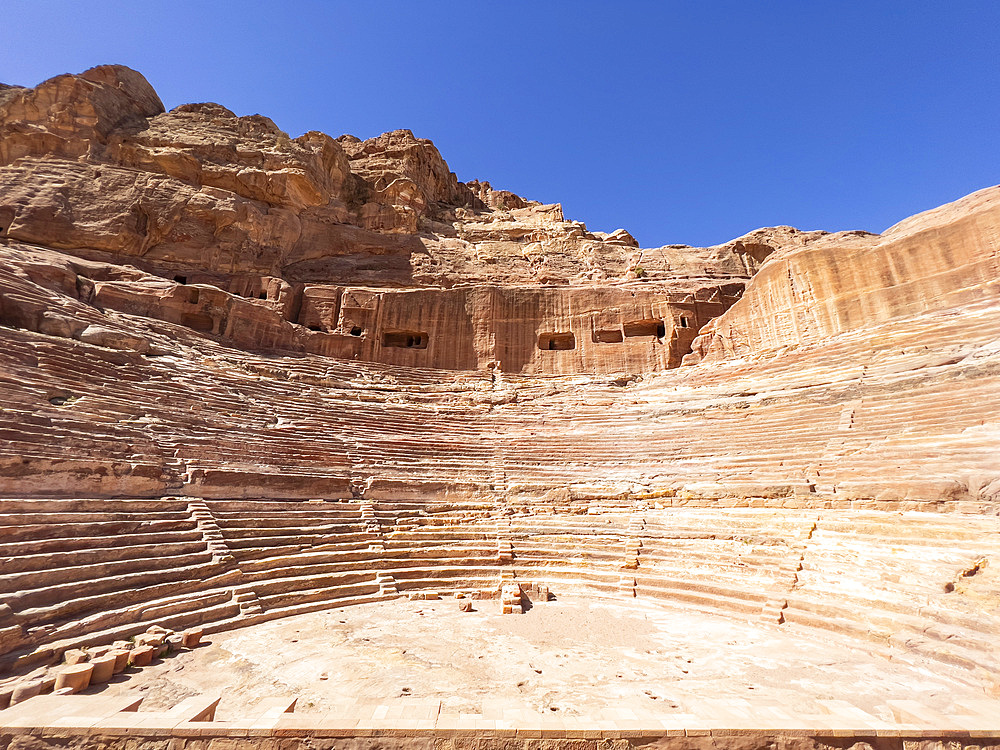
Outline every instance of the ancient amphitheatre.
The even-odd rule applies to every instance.
[[[126,67],[106,66],[0,92],[0,739],[2,747],[186,747],[535,746],[902,747],[905,740],[997,745],[1000,721],[1000,188],[987,188],[874,234],[765,228],[718,246],[641,248],[625,229],[605,234],[486,182],[460,183],[432,143],[400,130],[365,141],[313,132],[291,139],[264,116],[238,117],[219,104],[188,104],[167,112],[146,79]]]

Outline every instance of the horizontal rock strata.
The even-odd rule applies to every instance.
[[[240,117],[216,104],[189,104],[168,112],[139,73],[106,65],[27,88],[0,88],[0,498],[0,665],[15,683],[58,662],[67,652],[145,633],[148,627],[222,629],[315,609],[439,592],[578,590],[607,597],[646,597],[810,632],[838,631],[896,658],[928,656],[988,691],[998,689],[1000,447],[1000,188],[991,188],[905,221],[881,235],[762,229],[713,248],[642,248],[625,230],[602,234],[563,217],[560,206],[535,203],[482,182],[460,183],[431,143],[402,130],[364,141],[313,132],[291,139],[263,116]]]

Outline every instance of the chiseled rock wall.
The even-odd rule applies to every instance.
[[[765,258],[779,249],[797,247],[823,234],[784,227],[760,230],[712,249],[677,246],[643,249],[627,231],[595,232],[564,217],[560,206],[531,202],[483,182],[460,183],[432,143],[402,129],[367,140],[310,132],[292,140],[263,115],[238,116],[219,104],[186,104],[167,112],[142,75],[122,66],[102,66],[78,75],[60,75],[33,88],[5,87],[0,102],[0,234],[6,261],[19,264],[27,246],[64,252],[78,266],[92,263],[117,265],[109,278],[84,277],[78,298],[101,308],[172,322],[249,349],[282,350],[449,369],[498,367],[516,373],[652,371],[678,366],[696,330],[735,301]],[[6,319],[24,322],[35,313],[8,309]],[[637,334],[636,321],[646,321],[651,332]]]
[[[843,233],[822,237],[800,248],[789,250],[769,258],[754,278],[743,299],[702,331],[688,362],[731,356],[752,356],[782,348],[814,343],[847,332],[875,326],[897,319],[997,298],[1000,287],[1000,187],[981,190],[957,201],[906,219],[879,236],[859,233]]]
[[[391,510],[406,532],[432,514],[469,519],[448,539],[471,543],[489,576],[513,562],[514,543],[530,551],[543,515],[576,544],[570,522],[617,507],[637,533],[649,508],[663,515],[663,547],[642,561],[631,530],[622,556],[602,554],[592,572],[603,591],[659,591],[813,627],[843,629],[894,647],[923,648],[970,669],[992,668],[996,582],[992,529],[1000,506],[999,189],[995,187],[905,221],[881,236],[765,228],[713,248],[642,248],[625,230],[601,234],[565,218],[559,205],[539,205],[481,182],[460,184],[432,145],[403,130],[365,141],[310,133],[292,140],[263,116],[239,117],[216,104],[186,105],[167,113],[138,73],[113,65],[0,94],[0,497],[27,513],[76,502],[112,540],[99,549],[117,551],[123,529],[138,537],[170,526],[197,559],[176,570],[169,558],[141,556],[127,577],[87,577],[79,568],[56,589],[27,590],[16,573],[0,573],[11,590],[0,613],[0,650],[34,664],[102,628],[124,637],[149,616],[238,625],[248,592],[261,595],[267,617],[341,596],[380,595],[375,563],[362,561],[365,582],[316,587],[347,570],[337,554],[290,582],[263,574],[250,592],[234,590],[234,575],[198,527],[199,504],[286,501],[313,509],[316,523],[347,518],[373,557],[386,546]],[[91,554],[88,526],[7,514],[7,558],[32,575],[54,553]],[[746,571],[741,550],[754,545],[733,508],[766,509],[764,528],[784,529],[791,510],[803,511],[781,562],[761,568],[776,589],[722,585],[720,570]],[[647,575],[680,545],[690,543],[695,566],[678,578]],[[678,509],[716,510],[677,537]],[[455,567],[404,551],[401,567],[429,560],[428,577]],[[909,558],[897,554],[904,521],[918,542]],[[330,554],[326,536],[300,550]],[[924,556],[930,536],[940,536],[942,552]],[[551,560],[568,565],[575,557],[558,546]],[[45,529],[48,553],[28,550]],[[721,536],[737,551],[719,556]]]
[[[441,290],[417,289],[340,288],[318,285],[305,287],[298,321],[319,332],[315,346],[349,346],[353,358],[398,365],[459,370],[494,369],[507,373],[542,374],[651,372],[678,366],[700,326],[725,310],[742,293],[743,285],[737,282],[724,287],[712,286],[683,294],[651,285],[572,287],[568,288],[480,286]]]

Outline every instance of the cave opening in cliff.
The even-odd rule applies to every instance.
[[[576,348],[575,337],[572,332],[555,332],[553,333],[544,333],[539,335],[538,342],[539,349],[552,351],[559,350],[571,350]]]
[[[187,283],[187,277],[183,275],[175,275],[173,278],[174,281],[179,284],[184,285]]]
[[[383,332],[383,346],[389,347],[426,349],[428,341],[428,333],[420,331],[395,330]]]
[[[625,337],[636,337],[651,336],[659,338],[663,338],[666,332],[664,320],[660,319],[644,319],[625,322],[623,328]]]
[[[363,333],[363,329],[359,326],[355,326],[350,329],[350,336],[360,337]]]

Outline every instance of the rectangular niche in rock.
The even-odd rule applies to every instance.
[[[594,329],[592,338],[595,343],[621,343],[623,340],[623,334],[621,329],[617,328],[611,329]]]
[[[554,332],[552,333],[540,333],[538,339],[538,348],[544,350],[570,350],[575,349],[575,335],[571,332]]]
[[[417,331],[395,330],[388,330],[383,333],[382,344],[386,347],[411,348],[426,349],[428,341],[428,336],[427,332]]]
[[[181,321],[183,325],[201,332],[213,332],[215,325],[215,321],[211,315],[204,313],[188,313],[183,315]]]
[[[627,337],[634,337],[651,336],[659,338],[664,338],[666,330],[664,321],[661,319],[649,319],[645,320],[628,321],[623,324],[624,335]]]

